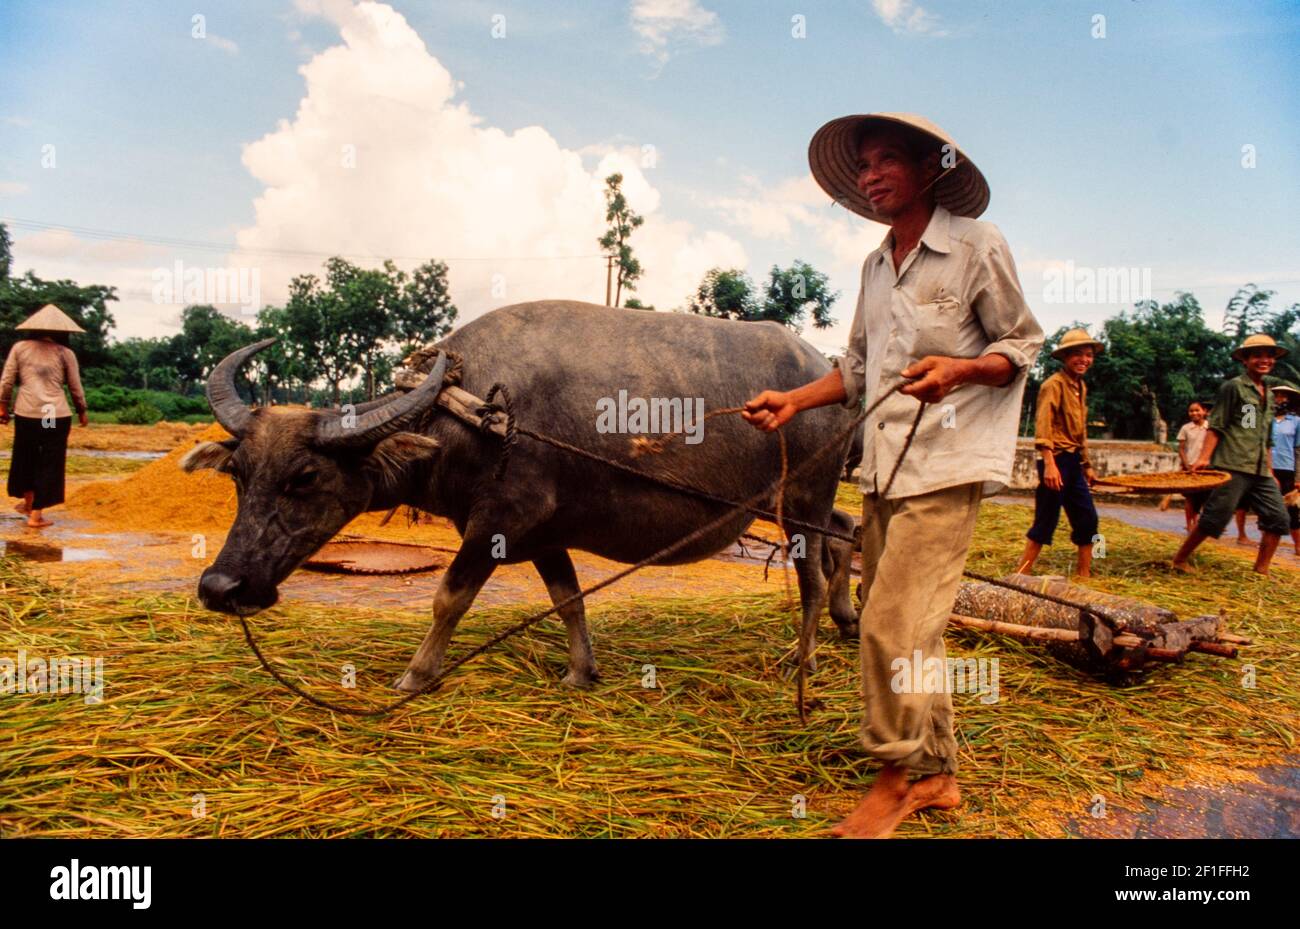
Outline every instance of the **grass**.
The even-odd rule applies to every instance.
[[[811,691],[823,704],[801,727],[780,661],[794,635],[777,576],[766,591],[709,598],[631,599],[594,607],[589,618],[604,679],[588,693],[561,687],[565,649],[562,624],[548,621],[457,671],[444,690],[382,720],[353,719],[318,710],[279,688],[254,661],[232,620],[202,611],[189,597],[98,594],[86,581],[52,588],[14,559],[0,559],[0,657],[88,655],[104,657],[105,702],[88,707],[78,695],[0,695],[0,833],[9,836],[816,836],[852,806],[876,769],[857,745],[856,644],[838,642],[827,626]],[[902,836],[1046,836],[1067,834],[1099,793],[1114,808],[1199,776],[1229,777],[1293,751],[1300,713],[1293,572],[1257,580],[1240,557],[1209,551],[1194,580],[1168,575],[1154,561],[1169,554],[1171,538],[1103,519],[1108,551],[1094,585],[1193,614],[1227,609],[1232,630],[1257,639],[1241,661],[1194,657],[1123,688],[1095,681],[1012,639],[950,632],[951,654],[999,659],[1001,702],[986,706],[974,695],[955,696],[964,802],[961,814],[934,813],[904,824]],[[254,618],[265,651],[316,693],[342,703],[382,702],[425,630],[428,617],[414,612],[327,608],[289,603]],[[1019,551],[1029,514],[1023,507],[984,507],[969,567],[1004,574]],[[452,653],[469,648],[537,606],[473,611],[460,626]],[[1065,568],[1072,550],[1059,546],[1045,554],[1044,572]],[[356,667],[356,689],[339,685],[346,663]],[[645,665],[654,665],[658,687],[642,687]],[[806,798],[807,817],[792,817],[795,794]],[[1246,663],[1254,667],[1256,688],[1242,687]],[[191,815],[201,794],[205,816]]]
[[[66,458],[65,475],[72,477],[115,477],[133,473],[149,463],[147,460],[110,458],[80,455],[71,452]],[[8,457],[0,457],[0,476],[8,475],[12,460]]]

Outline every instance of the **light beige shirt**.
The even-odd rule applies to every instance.
[[[913,442],[888,494],[889,498],[913,496],[965,483],[981,482],[983,496],[1000,492],[1011,480],[1022,397],[1028,373],[1043,342],[1043,332],[1027,306],[1006,241],[994,224],[956,216],[937,205],[918,245],[904,260],[896,275],[892,257],[892,231],[863,264],[861,288],[846,356],[837,360],[848,397],[844,405],[857,411],[899,382],[903,368],[927,355],[973,358],[993,353],[1005,355],[1017,369],[1012,381],[1005,387],[965,384],[952,391],[940,403],[927,405]],[[865,493],[883,492],[919,406],[916,398],[894,393],[865,421],[860,486]]]
[[[49,413],[58,418],[72,415],[62,387],[66,382],[78,411],[86,410],[86,402],[79,375],[79,368],[75,355],[69,347],[41,339],[24,339],[15,343],[6,360],[0,379],[0,399],[14,415],[41,419]],[[12,394],[16,382],[19,386],[17,405],[11,405]]]
[[[1190,420],[1181,427],[1178,436],[1179,442],[1185,442],[1184,456],[1188,464],[1195,464],[1199,459],[1206,437],[1209,433],[1208,420],[1203,420],[1199,426]]]

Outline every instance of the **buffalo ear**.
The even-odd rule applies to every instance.
[[[179,463],[180,468],[188,473],[203,469],[214,469],[219,470],[224,466],[238,446],[238,440],[233,439],[222,442],[203,442],[196,446],[184,455]]]
[[[389,490],[398,486],[404,473],[412,466],[434,460],[440,445],[437,440],[429,436],[408,432],[398,432],[379,441],[363,462],[363,467],[379,483]]]

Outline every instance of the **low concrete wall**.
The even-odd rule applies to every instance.
[[[1167,447],[1144,441],[1114,440],[1089,440],[1089,457],[1099,478],[1123,473],[1170,471],[1179,469],[1180,462],[1177,452]],[[1036,455],[1032,438],[1018,438],[1010,490],[1033,491],[1037,485]],[[860,469],[855,463],[849,479],[854,483],[858,480]]]
[[[1150,472],[1176,470],[1181,466],[1177,452],[1166,447],[1149,442],[1116,440],[1090,440],[1088,447],[1090,459],[1098,476],[1103,478],[1109,475],[1139,472]],[[1011,489],[1032,490],[1037,486],[1036,456],[1032,439],[1023,438],[1018,440],[1011,485]]]

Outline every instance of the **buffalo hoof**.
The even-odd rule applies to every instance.
[[[797,653],[791,652],[788,657],[784,658],[782,662],[789,670],[792,673],[797,673],[798,665],[798,658]],[[818,668],[816,655],[809,655],[807,659],[807,669],[809,673],[815,672]]]
[[[858,639],[860,636],[860,629],[857,621],[852,623],[846,623],[837,627],[839,632],[840,639],[844,641]]]
[[[413,693],[422,690],[431,683],[433,677],[407,670],[394,681],[393,688],[406,693]]]
[[[594,670],[584,673],[580,673],[570,670],[562,680],[562,684],[568,687],[580,689],[590,689],[600,680],[600,676],[598,672]]]

